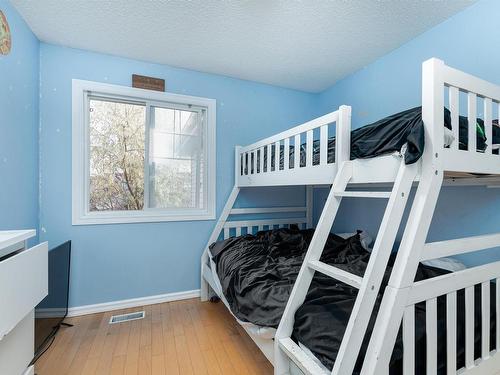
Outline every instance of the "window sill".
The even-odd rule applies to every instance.
[[[205,211],[201,213],[185,212],[176,214],[171,212],[167,213],[147,212],[141,212],[135,213],[131,212],[123,213],[105,213],[89,214],[77,217],[73,217],[72,222],[72,226],[87,225],[120,224],[143,223],[166,222],[195,221],[202,221],[215,220],[216,218],[214,213]]]

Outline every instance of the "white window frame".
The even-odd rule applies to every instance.
[[[215,220],[216,172],[216,100],[214,99],[160,92],[109,84],[73,79],[72,84],[72,225],[83,225],[129,223],[177,221]],[[154,102],[157,106],[179,105],[183,106],[190,105],[206,108],[205,137],[206,162],[207,168],[206,204],[204,209],[166,209],[154,208],[137,211],[110,211],[90,212],[89,206],[89,137],[87,103],[89,95],[104,97],[118,97],[137,102]],[[149,108],[148,104],[146,114],[146,137],[149,132],[148,126]],[[149,186],[145,181],[145,194]]]

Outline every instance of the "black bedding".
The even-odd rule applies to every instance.
[[[412,164],[420,158],[423,152],[425,141],[421,107],[417,107],[391,115],[373,123],[351,130],[351,160],[359,158],[370,158],[401,151],[406,144],[406,149],[404,153],[405,163]],[[468,119],[464,116],[459,116],[459,149],[466,150],[468,142]],[[486,148],[486,139],[484,131],[484,121],[478,117],[476,125],[477,135],[477,150],[483,152]],[[328,163],[333,163],[335,159],[335,136],[328,139],[328,148],[327,157]],[[319,164],[320,158],[320,147],[319,140],[314,140],[313,145],[313,165]],[[498,120],[493,120],[493,144],[500,144],[500,129],[498,125]],[[306,143],[300,145],[300,166],[305,166],[306,160]],[[444,126],[452,130],[450,111],[445,107],[444,120]],[[294,168],[295,158],[295,147],[291,144],[289,154],[289,165]],[[271,169],[275,169],[275,157],[276,147],[271,145]],[[280,167],[282,170],[284,163],[284,146],[280,146]],[[263,157],[266,166],[268,156],[266,148]]]
[[[229,239],[212,244],[210,249],[225,296],[234,315],[240,320],[262,326],[277,327],[314,231],[293,228],[258,232],[256,235],[248,235]],[[335,360],[355,299],[358,290],[321,274],[316,273],[304,303],[296,312],[293,338],[308,347],[325,366],[331,369]],[[332,234],[328,238],[321,260],[362,277],[370,255],[361,245],[359,235],[344,239]],[[417,323],[416,338],[417,374],[425,374],[425,304],[416,305],[416,319]],[[438,298],[438,321],[439,373],[445,373],[445,302],[443,298]],[[464,364],[464,298],[463,291],[458,296],[457,334],[458,338],[458,369]],[[402,362],[402,343],[400,334],[391,361],[391,374],[400,374]],[[441,275],[448,272],[437,268],[420,265],[415,279],[420,280]],[[479,356],[480,346],[480,309],[476,307],[476,350]],[[371,321],[361,353],[366,352],[367,340],[375,322]],[[384,285],[390,274],[393,260],[392,258],[385,274]],[[476,306],[480,306],[480,292],[476,291]],[[359,372],[362,359],[360,355],[355,373]],[[494,306],[495,295],[492,286],[491,306]],[[376,303],[376,310],[379,305],[380,295]]]

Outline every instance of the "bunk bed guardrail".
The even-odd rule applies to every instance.
[[[415,305],[424,302],[426,307],[426,373],[431,374],[437,373],[437,351],[438,346],[437,321],[437,298],[445,296],[446,316],[446,363],[448,374],[455,374],[472,373],[481,364],[480,373],[488,374],[500,368],[500,357],[495,355],[500,347],[500,286],[500,261],[497,261],[414,283],[409,293],[403,317],[403,374],[408,375],[415,374]],[[500,234],[489,234],[442,241],[430,242],[425,244],[421,256],[422,261],[478,251],[496,247],[500,245]],[[464,289],[465,317],[465,366],[457,370],[457,293]],[[479,315],[481,330],[481,349],[479,357],[475,356],[476,319]],[[480,285],[481,303],[479,307],[475,303],[475,285]],[[495,289],[495,312],[492,317],[491,295],[490,290],[492,285]],[[495,326],[494,341],[493,349],[490,328],[493,324]],[[476,308],[480,308],[480,314],[475,314]]]
[[[332,184],[339,165],[350,158],[351,107],[342,105],[338,110],[244,147],[237,147],[235,166],[236,184],[241,187],[254,186]],[[329,142],[335,136],[335,149],[334,162],[328,159]],[[319,151],[319,159],[317,163],[313,163],[313,147],[317,147]],[[305,163],[301,163],[301,151],[305,153]],[[290,156],[293,149],[293,158]]]
[[[500,262],[495,262],[422,281],[416,282],[411,289],[403,317],[403,374],[408,375],[415,375],[415,305],[425,301],[426,362],[426,374],[436,374],[438,370],[438,320],[437,297],[446,296],[446,365],[448,374],[478,373],[483,374],[491,374],[500,369],[500,357],[496,354],[500,344],[500,288],[497,287],[500,281]],[[465,318],[465,365],[457,370],[457,294],[460,290],[464,290]],[[479,324],[475,320],[479,316],[481,331],[481,350],[478,358],[475,354],[476,328]],[[492,284],[495,288],[496,304],[495,315],[491,316],[490,295],[490,288]],[[494,349],[491,349],[490,328],[493,323],[496,328]],[[480,305],[475,305],[475,285],[480,285]],[[480,309],[476,316],[475,309]]]
[[[448,66],[440,60],[432,59],[436,62],[435,82],[436,98],[434,105],[436,112],[435,116],[439,116],[441,122],[434,122],[435,139],[444,139],[442,121],[444,115],[443,111],[445,106],[449,108],[451,117],[452,132],[456,141],[448,148],[443,148],[443,163],[442,167],[444,171],[474,173],[498,174],[500,170],[500,155],[494,154],[493,141],[493,116],[500,118],[500,87],[494,84]],[[467,113],[468,127],[466,136],[467,140],[467,150],[459,149],[459,117],[461,113]],[[486,146],[485,150],[479,150],[477,142],[478,118],[482,119],[484,123],[483,129],[486,140]]]

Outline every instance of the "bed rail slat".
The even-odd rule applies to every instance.
[[[490,358],[490,281],[486,281],[481,284],[481,305],[482,326],[481,340],[482,338],[481,351],[483,360]]]
[[[299,168],[300,166],[301,145],[301,138],[300,134],[298,134],[294,136],[294,168]]]
[[[495,283],[496,308],[496,347],[497,353],[500,349],[500,278],[496,278]]]
[[[435,297],[431,299],[426,301],[426,355],[427,359],[426,364],[426,374],[437,374],[437,301]]]
[[[403,375],[414,375],[415,371],[415,316],[414,305],[406,307],[403,318]]]
[[[492,138],[493,140],[492,131],[492,100],[489,98],[484,98],[484,127],[486,138],[486,143],[487,147],[485,152],[491,154],[492,152]]]
[[[271,172],[271,165],[272,149],[272,145],[270,144],[268,145],[267,146],[267,167],[266,172]]]
[[[476,126],[476,118],[477,96],[475,93],[469,92],[468,95],[468,151],[475,152],[477,151]]]
[[[474,286],[472,286],[465,288],[465,365],[467,369],[474,367]]]
[[[450,240],[431,242],[425,244],[424,249],[421,256],[421,260],[427,260],[456,255],[500,246],[500,233],[495,233],[483,235],[466,237]]]
[[[281,146],[281,142],[279,141],[278,140],[275,144],[275,164],[274,162],[275,167],[274,171],[279,171],[280,167],[280,158]]]
[[[259,173],[263,173],[264,171],[264,147],[261,147],[259,152],[260,156],[259,161]]]
[[[313,164],[313,130],[308,130],[306,134],[306,167],[311,167]]]
[[[284,162],[284,169],[286,172],[289,168],[290,152],[290,139],[288,138],[287,137],[284,141],[284,156],[283,154]]]
[[[497,85],[479,78],[472,75],[456,69],[446,65],[443,71],[444,75],[444,80],[445,84],[458,87],[463,90],[469,92],[474,92],[479,94],[484,97],[488,97],[496,100],[500,100],[500,87]]]
[[[251,226],[267,225],[271,227],[285,224],[289,225],[291,224],[295,224],[299,225],[307,222],[307,217],[294,217],[292,218],[266,219],[240,220],[228,221],[224,224],[224,228],[239,228]]]
[[[230,232],[229,228],[224,228],[223,231],[223,238],[226,239],[230,237]]]
[[[430,298],[437,297],[451,292],[456,290],[463,289],[493,278],[500,274],[500,261],[499,261],[454,272],[416,282],[412,286],[408,300],[408,304],[413,304],[421,302]]]
[[[456,350],[457,346],[456,344],[457,336],[456,332],[457,316],[457,305],[456,292],[451,292],[446,295],[446,324],[447,346],[447,375],[456,375],[456,369],[457,365],[456,358]]]
[[[285,206],[281,207],[258,207],[238,208],[234,208],[230,210],[230,215],[256,214],[275,213],[303,212],[307,212],[307,207],[303,206]]]
[[[459,89],[453,86],[449,86],[449,104],[451,116],[452,133],[454,137],[454,140],[451,146],[452,149],[457,150],[459,149]]]
[[[326,165],[328,162],[328,125],[323,125],[320,129],[320,165]]]

